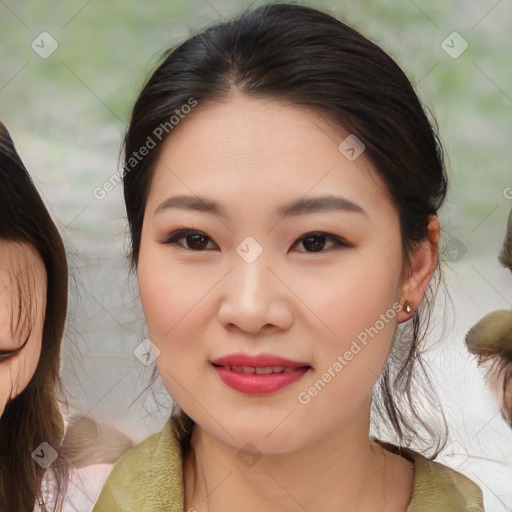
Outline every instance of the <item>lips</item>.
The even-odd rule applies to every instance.
[[[285,369],[290,368],[300,368],[306,366],[311,366],[306,362],[302,362],[290,360],[282,357],[269,354],[260,354],[255,356],[239,353],[226,356],[213,360],[212,364],[219,366],[242,367],[257,368],[281,368]]]
[[[268,354],[262,354],[255,356],[243,354],[235,354],[212,360],[213,366],[222,381],[231,388],[247,394],[266,394],[274,392],[295,382],[303,377],[311,367],[307,362],[299,362]]]
[[[244,366],[240,366],[222,365],[223,368],[233,371],[241,373],[262,375],[267,374],[271,374],[287,372],[291,372],[295,370],[295,368],[289,367],[262,367]]]

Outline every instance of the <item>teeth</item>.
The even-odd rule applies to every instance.
[[[269,374],[273,372],[273,371],[272,367],[257,367],[256,370],[256,374]]]
[[[236,366],[224,365],[223,368],[233,371],[242,373],[255,374],[253,373],[260,374],[265,374],[278,373],[291,372],[297,369],[296,368],[272,367],[256,367],[240,366]]]

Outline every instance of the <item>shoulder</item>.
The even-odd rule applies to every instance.
[[[480,487],[470,479],[461,473],[442,464],[427,458],[419,453],[405,449],[403,454],[414,462],[414,482],[413,495],[407,512],[421,512],[425,511],[448,512],[483,512],[483,496]]]
[[[170,512],[182,510],[183,504],[183,471],[181,447],[172,434],[170,422],[167,422],[161,432],[154,434],[131,449],[119,459],[109,476],[100,494],[93,512],[107,511],[111,512],[135,512],[141,510],[151,510],[155,512],[165,510]]]
[[[410,512],[423,510],[428,502],[431,507],[434,500],[439,504],[435,509],[439,512],[443,510],[483,512],[483,496],[480,487],[473,481],[464,475],[440,463],[428,459],[416,453],[415,467],[416,473],[413,500],[416,499],[417,508],[411,508]]]

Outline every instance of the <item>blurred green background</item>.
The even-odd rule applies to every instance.
[[[119,137],[143,80],[156,64],[162,50],[193,32],[252,3],[216,0],[138,2],[128,1],[16,2],[7,0],[0,3],[0,115],[28,151],[26,158],[35,162],[34,170],[51,196],[70,206],[62,220],[71,220],[77,205],[90,203],[90,191],[115,171]],[[437,115],[442,139],[448,151],[451,192],[445,214],[445,223],[449,233],[462,240],[472,254],[479,255],[498,242],[505,218],[512,201],[504,197],[503,190],[512,185],[510,163],[512,80],[510,24],[512,9],[509,1],[410,1],[388,2],[367,0],[356,2],[308,2],[343,17],[388,51],[406,71],[422,99]],[[74,221],[72,228],[90,237],[106,236],[109,223],[95,223],[104,206],[94,203]],[[29,44],[44,30],[58,42],[58,48],[47,60],[38,56]],[[458,31],[470,46],[458,59],[452,59],[441,47],[442,41],[454,31]],[[34,143],[40,148],[35,159],[30,153]]]
[[[128,0],[24,1],[0,0],[0,117],[10,130],[21,155],[54,216],[68,248],[72,275],[69,321],[63,355],[63,376],[74,405],[85,413],[112,421],[138,439],[159,428],[168,413],[170,403],[160,384],[131,406],[132,399],[146,387],[151,373],[132,354],[146,334],[135,283],[127,268],[124,206],[120,185],[100,201],[92,193],[117,171],[121,138],[137,93],[164,50],[192,34],[251,5],[262,3],[230,0],[179,0],[144,2]],[[499,505],[510,498],[511,437],[475,363],[464,351],[463,338],[469,327],[490,310],[512,308],[512,276],[499,266],[496,258],[504,238],[507,215],[512,206],[512,94],[511,35],[512,3],[508,0],[336,1],[302,2],[326,10],[347,21],[386,50],[408,74],[421,99],[437,118],[441,140],[445,146],[450,184],[449,195],[441,213],[446,279],[455,302],[452,323],[445,345],[431,355],[432,371],[440,373],[436,383],[456,439],[474,457],[459,467],[484,487],[490,510],[507,510]],[[453,41],[453,31],[458,33],[454,51],[467,43],[467,48],[457,59],[447,53],[445,40]],[[482,469],[486,457],[497,464]],[[454,463],[457,449],[444,460]],[[52,45],[59,47],[47,57]]]

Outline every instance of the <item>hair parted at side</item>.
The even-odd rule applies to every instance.
[[[428,117],[409,80],[393,59],[378,46],[336,17],[311,7],[288,3],[261,5],[206,29],[167,51],[161,63],[144,86],[135,104],[124,141],[124,193],[131,238],[131,268],[137,267],[145,207],[155,167],[165,137],[158,140],[152,150],[135,162],[131,158],[159,128],[193,99],[200,107],[208,102],[228,101],[232,94],[241,94],[256,98],[280,99],[318,111],[348,132],[357,136],[365,144],[365,154],[375,166],[399,214],[405,273],[412,250],[427,236],[429,215],[437,213],[448,191],[443,149],[438,137],[434,119]],[[390,358],[374,392],[372,415],[375,425],[384,420],[395,433],[399,444],[409,446],[413,440],[421,445],[423,453],[435,457],[446,441],[446,423],[441,412],[436,423],[425,419],[423,408],[426,403],[439,411],[439,405],[424,369],[420,352],[420,343],[426,335],[436,288],[442,279],[438,262],[436,272],[424,302],[406,328],[396,337]],[[173,412],[173,427],[186,448],[193,421],[178,406]],[[414,383],[414,391],[422,391],[427,400],[416,402],[411,392]]]

